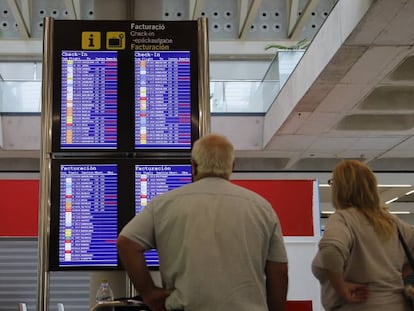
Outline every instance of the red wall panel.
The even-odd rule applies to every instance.
[[[313,310],[312,305],[312,301],[289,301],[287,302],[286,311],[311,311]]]
[[[234,183],[249,189],[261,195],[271,203],[278,215],[282,226],[284,236],[314,236],[312,204],[313,202],[313,180],[233,180]],[[38,236],[38,230],[39,185],[39,180],[0,180],[0,197],[2,198],[0,210],[0,217],[1,221],[0,232],[0,236]]]
[[[251,190],[259,194],[265,198],[271,203],[279,218],[284,236],[314,236],[313,215],[313,180],[232,180],[234,183]]]
[[[38,218],[39,196],[39,180],[0,180],[0,196],[1,200],[0,215],[0,236],[33,237],[38,237]]]

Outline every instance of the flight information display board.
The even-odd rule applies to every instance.
[[[191,86],[190,55],[189,51],[162,51],[160,52],[135,52],[135,112],[136,116],[135,121],[135,149],[145,148],[164,149],[191,149]]]
[[[118,78],[117,69],[117,51],[62,51],[61,57],[62,61],[61,106],[61,148],[64,149],[84,148],[89,149],[117,149],[117,82]]]
[[[51,192],[50,237],[50,249],[49,269],[53,271],[64,270],[87,270],[120,269],[121,265],[117,254],[116,241],[119,233],[126,224],[149,204],[151,200],[157,196],[192,182],[192,169],[190,159],[176,158],[153,159],[149,158],[141,159],[113,158],[102,159],[90,158],[69,158],[53,159],[51,168],[52,176]],[[157,269],[159,265],[158,255],[156,251],[152,250],[145,254],[149,266],[153,269]]]
[[[163,165],[155,165],[135,164],[135,210],[136,214],[142,211],[149,203],[152,199],[159,195],[175,189],[192,182],[192,171],[191,164]],[[148,267],[159,267],[159,260],[157,250],[151,250],[144,253]]]
[[[207,129],[208,108],[208,62],[207,24],[204,17],[197,21],[72,20],[57,20],[46,17],[44,39],[44,98],[42,107],[45,117],[45,129],[42,133],[44,162],[42,173],[51,183],[41,191],[46,194],[41,206],[50,213],[47,234],[49,254],[47,267],[50,271],[69,270],[104,270],[123,269],[116,248],[116,240],[120,230],[156,196],[192,182],[191,151],[194,142],[200,137],[202,129]],[[157,253],[150,255],[146,254],[148,263],[153,268],[159,266]]]
[[[52,127],[52,152],[63,154],[81,153],[102,156],[109,153],[132,157],[139,153],[145,156],[149,154],[189,154],[193,143],[199,136],[199,74],[198,25],[197,21],[83,21],[74,25],[72,21],[60,20],[54,21],[53,82]]]
[[[118,231],[118,164],[104,164],[85,163],[81,164],[60,164],[55,168],[59,173],[59,186],[54,188],[58,199],[52,202],[58,204],[52,218],[57,227],[53,234],[58,233],[57,249],[58,253],[58,262],[52,263],[58,268],[72,267],[81,268],[118,267],[118,259],[116,245]]]

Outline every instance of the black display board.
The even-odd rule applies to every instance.
[[[156,196],[192,182],[191,164],[189,159],[177,158],[153,159],[98,159],[69,158],[64,159],[55,159],[52,163],[51,211],[50,250],[50,270],[109,269],[120,269],[116,246],[116,240],[119,232],[125,224],[144,208]],[[157,253],[153,250],[146,254],[147,263],[152,268],[157,268],[159,264]]]
[[[126,21],[54,21],[53,44],[54,63],[53,68],[53,103],[52,152],[67,153],[76,152],[93,153],[99,156],[100,152],[149,154],[189,152],[192,144],[198,137],[199,110],[198,105],[198,74],[197,21],[176,22]]]
[[[52,271],[63,270],[87,270],[122,269],[116,249],[116,239],[123,226],[138,213],[157,195],[191,182],[191,170],[190,157],[192,145],[200,136],[200,128],[199,35],[199,21],[85,21],[51,20],[45,32],[50,40],[45,58],[52,64],[47,82],[51,88],[50,99],[50,164],[50,212],[48,269]],[[157,269],[159,264],[156,250],[146,253],[147,262],[151,269]]]

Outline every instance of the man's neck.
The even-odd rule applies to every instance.
[[[200,180],[204,178],[214,177],[216,178],[220,178],[226,180],[227,180],[229,179],[223,176],[219,175],[218,175],[211,173],[205,173],[203,174],[199,174],[196,176],[194,176],[194,181]]]

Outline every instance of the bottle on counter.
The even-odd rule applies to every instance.
[[[115,300],[114,299],[114,297],[113,292],[109,284],[108,280],[102,278],[101,283],[96,293],[96,302],[99,303],[111,301]]]

